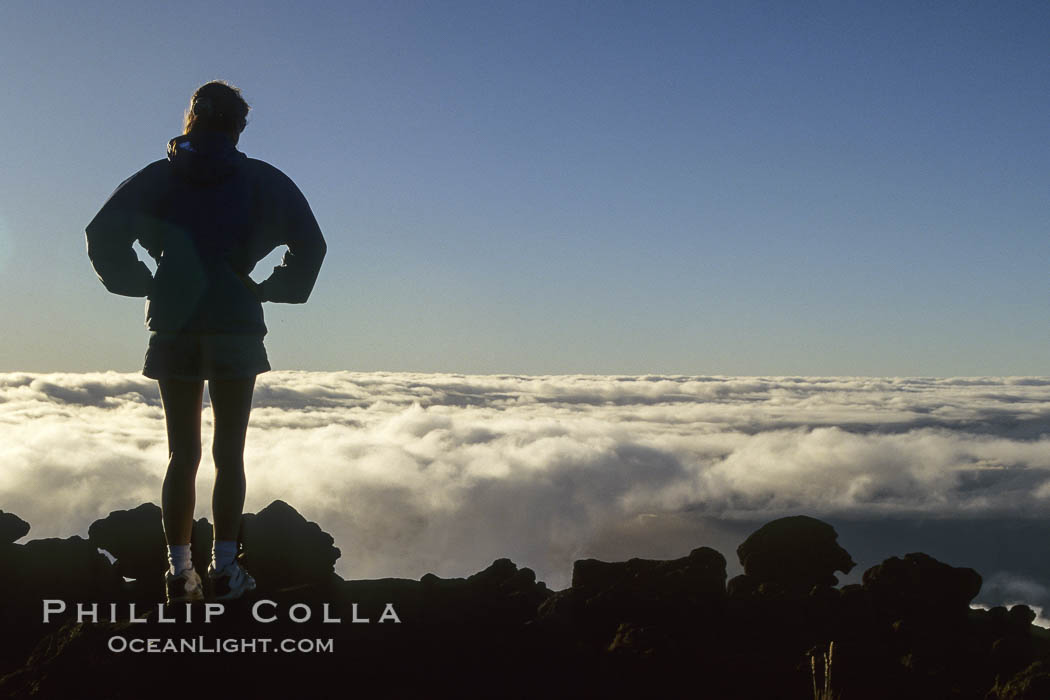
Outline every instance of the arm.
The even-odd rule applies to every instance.
[[[281,210],[274,218],[283,222],[283,231],[279,232],[278,241],[288,247],[280,265],[275,267],[269,277],[257,285],[257,294],[262,301],[290,303],[305,303],[312,290],[327,250],[327,245],[306,199],[292,181],[282,174],[283,186],[282,196],[276,197],[275,201],[280,203]]]
[[[87,254],[96,274],[107,290],[116,294],[133,297],[147,297],[152,290],[153,276],[149,269],[136,255],[131,245],[143,230],[146,218],[142,212],[143,181],[145,169],[121,184],[86,228]]]

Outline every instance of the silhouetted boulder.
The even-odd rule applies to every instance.
[[[106,550],[116,559],[115,565],[121,576],[136,579],[150,577],[159,578],[168,566],[167,552],[160,507],[152,503],[144,503],[132,509],[113,511],[105,518],[93,522],[88,529],[89,539],[94,546]]]
[[[14,544],[14,541],[26,535],[30,529],[30,525],[16,515],[0,511],[0,572],[17,572],[21,567],[23,545]],[[0,598],[7,599],[11,597],[19,585],[18,577],[9,574],[0,576]]]
[[[764,525],[749,536],[737,549],[737,554],[747,576],[751,577],[758,586],[770,582],[780,584],[785,591],[793,595],[806,595],[814,585],[834,586],[838,583],[835,571],[848,573],[855,565],[848,552],[837,544],[837,533],[831,525],[809,516],[793,516],[778,519]],[[738,590],[751,589],[749,583],[737,585]]]
[[[30,525],[13,513],[6,513],[0,509],[0,545],[13,543],[28,533],[30,529]]]
[[[499,558],[485,569],[467,577],[467,581],[479,588],[494,590],[499,588],[518,573],[519,569],[515,563],[507,558]]]
[[[745,574],[741,574],[728,580],[726,587],[728,596],[732,598],[747,598],[756,594],[760,583],[755,577]]]
[[[125,587],[130,598],[142,600],[160,600],[164,594],[164,573],[169,567],[166,538],[164,533],[161,508],[152,503],[144,503],[132,509],[113,511],[105,518],[93,522],[89,528],[89,539],[93,545],[106,551],[116,559],[114,565],[121,576],[135,581]],[[194,522],[191,538],[191,552],[194,566],[203,578],[211,559],[212,528],[208,520],[202,518]]]
[[[508,625],[517,626],[535,618],[537,608],[552,594],[546,584],[536,581],[534,571],[528,568],[519,568],[510,559],[502,558],[493,562],[489,567],[466,578],[442,578],[428,572],[420,580],[422,595],[422,619],[428,624],[453,627],[467,625]]]
[[[924,553],[911,553],[902,558],[892,557],[864,572],[862,579],[864,589],[870,593],[874,606],[891,619],[929,620],[939,622],[966,617],[970,610],[969,604],[980,591],[982,581],[980,575],[972,568],[957,568],[941,562]]]
[[[993,640],[990,646],[990,657],[991,667],[1000,678],[1008,678],[1030,664],[1035,656],[1034,641],[1031,631],[1031,624],[1036,615],[1027,605],[1016,605],[1009,610],[1003,606],[997,606],[987,610],[974,610],[969,613],[969,622],[975,633],[985,640]]]
[[[658,588],[665,592],[704,593],[723,593],[725,584],[725,558],[718,552],[705,546],[692,551],[687,557],[671,560],[651,560],[636,558],[623,562],[605,562],[593,559],[578,560],[573,565],[572,587],[584,590],[600,590],[618,587],[637,590]]]
[[[623,562],[605,562],[594,559],[577,560],[573,566],[572,587],[579,590],[596,592],[615,588],[623,590],[644,591],[657,590],[665,594],[706,595],[721,595],[725,593],[726,571],[726,560],[722,554],[708,547],[701,547],[691,551],[688,556],[672,560],[651,560],[636,558]]]
[[[1010,625],[1017,629],[1027,631],[1036,618],[1036,614],[1028,605],[1018,604],[1010,608],[1007,616]]]
[[[125,699],[170,691],[185,696],[185,686],[157,686],[175,659],[169,654],[116,653],[106,648],[115,634],[127,640],[291,639],[332,643],[321,663],[318,654],[195,653],[191,665],[194,684],[216,695],[234,691],[261,697],[302,695],[304,677],[315,690],[352,682],[355,689],[395,697],[461,694],[466,687],[525,697],[665,697],[687,686],[706,698],[811,697],[810,660],[835,641],[834,688],[837,696],[857,700],[940,698],[983,700],[1048,697],[1050,637],[1033,627],[1034,612],[1025,605],[971,611],[967,606],[980,589],[980,577],[973,570],[951,567],[921,553],[890,559],[864,573],[864,583],[834,588],[834,571],[847,571],[854,565],[828,525],[812,518],[785,518],[758,529],[738,550],[746,572],[726,583],[726,561],[719,552],[703,546],[675,560],[576,561],[570,588],[553,593],[531,570],[503,557],[466,578],[343,580],[333,573],[338,554],[331,537],[280,500],[241,521],[242,560],[257,579],[259,589],[240,600],[227,602],[217,622],[201,620],[202,606],[175,606],[175,611],[196,611],[192,619],[160,620],[165,554],[159,508],[149,504],[116,513],[91,525],[90,539],[38,540],[22,545],[0,541],[0,628],[0,698],[68,697],[85,693]],[[115,601],[118,619],[75,624],[75,603]],[[211,525],[203,518],[193,525],[194,562],[203,571],[210,555]],[[42,624],[40,612],[45,597],[69,602],[68,612]],[[140,624],[126,622],[132,602],[148,620]],[[118,557],[113,566],[97,547]],[[268,620],[255,618],[257,602]]]
[[[20,547],[16,558],[17,576],[17,597],[34,601],[39,611],[39,601],[45,598],[86,601],[99,601],[110,600],[119,594],[121,580],[115,568],[104,555],[100,554],[94,544],[78,536],[65,539],[52,538],[33,540]]]
[[[717,617],[725,601],[726,561],[714,548],[702,547],[693,550],[688,556],[672,560],[652,560],[636,558],[621,562],[606,562],[594,559],[577,560],[573,566],[572,587],[551,596],[537,611],[538,619],[548,627],[576,627],[585,631],[590,643],[605,648],[612,646],[622,651],[627,648],[638,651],[640,639],[666,639],[699,620]],[[618,629],[621,633],[619,641],[612,644]],[[631,623],[629,628],[620,627],[625,623]],[[674,646],[668,641],[664,647]]]
[[[291,505],[277,499],[257,514],[243,514],[241,527],[242,559],[245,566],[261,586],[277,588],[293,585],[325,581],[334,574],[334,564],[341,554],[339,549],[333,546],[335,540],[315,523],[307,521]]]
[[[488,568],[467,577],[466,582],[478,596],[489,593],[510,597],[521,597],[534,613],[536,606],[548,597],[551,593],[545,583],[536,581],[535,572],[529,568],[519,568],[509,558],[496,559]]]

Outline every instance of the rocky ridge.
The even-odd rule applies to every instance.
[[[87,538],[43,539],[16,544],[30,529],[18,516],[0,511],[0,623],[0,696],[18,698],[167,696],[184,694],[165,681],[182,668],[194,687],[217,691],[232,688],[261,697],[327,697],[325,689],[378,690],[394,697],[420,692],[475,697],[607,697],[660,696],[684,688],[700,698],[811,698],[829,645],[834,643],[831,686],[836,696],[848,700],[883,698],[1050,698],[1050,643],[1027,605],[974,611],[968,606],[982,586],[979,573],[916,553],[893,557],[863,572],[862,583],[838,587],[836,572],[847,573],[856,565],[829,524],[806,516],[783,517],[758,528],[736,551],[745,573],[727,581],[725,556],[703,546],[676,560],[575,561],[570,588],[553,592],[530,571],[505,558],[466,578],[344,580],[333,572],[340,553],[331,536],[280,500],[243,518],[240,557],[260,585],[250,598],[228,603],[207,622],[203,605],[164,607],[162,575],[167,565],[159,507],[149,503],[93,522]],[[224,640],[265,640],[313,644],[311,650],[219,649]],[[211,525],[202,518],[193,530],[195,565],[203,573],[211,543]],[[66,601],[66,609],[43,623],[44,600]],[[146,651],[151,639],[183,645],[181,651]],[[96,614],[77,621],[76,602],[97,603]]]

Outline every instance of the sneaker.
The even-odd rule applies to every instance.
[[[172,574],[170,568],[165,575],[165,580],[168,604],[200,601],[204,599],[201,579],[195,569],[191,568],[177,574]]]
[[[256,582],[236,560],[220,571],[216,571],[213,564],[209,565],[208,576],[211,586],[212,597],[216,600],[231,600],[239,598],[244,594],[255,589]]]

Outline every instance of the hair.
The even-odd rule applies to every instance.
[[[188,134],[194,131],[210,131],[230,134],[235,143],[247,124],[247,117],[250,107],[241,95],[241,90],[222,80],[207,83],[196,90],[191,98],[190,104],[185,114],[184,133]]]

